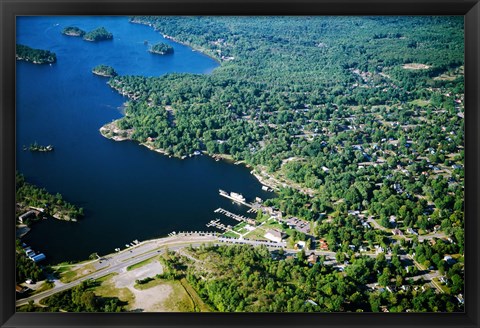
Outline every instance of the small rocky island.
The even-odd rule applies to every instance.
[[[29,146],[28,149],[29,150],[33,152],[50,152],[54,150],[53,146],[52,145],[48,145],[46,146],[40,145],[36,142],[35,142]],[[27,147],[24,146],[24,150],[27,150]]]
[[[171,46],[165,43],[158,43],[150,47],[149,52],[156,54],[163,55],[169,54],[173,54],[174,50],[175,49]]]
[[[91,42],[98,41],[109,40],[113,39],[113,34],[109,32],[103,27],[99,27],[87,33],[83,36],[83,39],[87,41],[93,41]]]
[[[73,26],[68,26],[70,27],[67,27],[62,30],[62,34],[66,35],[67,36],[80,37],[85,35],[86,33],[85,31],[77,27]]]
[[[16,44],[16,60],[22,60],[36,64],[50,64],[56,62],[56,54],[47,50],[36,49],[20,44]]]
[[[92,71],[93,74],[106,77],[113,77],[118,75],[115,70],[111,67],[106,65],[99,65],[95,67],[94,67]]]

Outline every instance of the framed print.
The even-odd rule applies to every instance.
[[[348,0],[237,2],[179,0],[175,1],[103,1],[93,4],[85,1],[2,1],[1,176],[1,327],[70,326],[253,326],[409,326],[478,327],[478,210],[479,6],[478,1],[369,2]]]

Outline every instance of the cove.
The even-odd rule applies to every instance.
[[[48,263],[83,260],[92,253],[107,254],[135,239],[142,240],[161,237],[173,231],[196,230],[209,230],[204,224],[217,217],[230,224],[235,222],[212,212],[219,207],[245,215],[246,208],[218,195],[218,189],[240,192],[249,200],[257,196],[266,199],[273,195],[261,190],[261,185],[244,166],[215,161],[207,156],[198,156],[184,160],[169,158],[130,141],[116,142],[102,137],[98,129],[103,125],[122,116],[122,104],[128,100],[106,85],[107,79],[91,74],[92,68],[100,64],[112,66],[121,75],[159,76],[171,72],[210,74],[218,65],[214,60],[190,48],[163,38],[161,34],[146,26],[129,23],[128,17],[17,17],[17,42],[35,48],[51,50],[57,54],[57,63],[50,65],[38,65],[16,61],[16,168],[28,181],[46,189],[52,193],[60,193],[68,201],[85,209],[85,217],[75,223],[51,219],[35,224],[23,240],[35,250],[46,254]],[[63,28],[72,25],[87,31],[103,26],[114,35],[114,40],[95,43],[60,34]],[[148,53],[145,41],[149,43],[164,42],[173,46],[176,52],[170,56],[159,56]],[[56,149],[49,153],[23,151],[22,147],[36,141],[40,144],[52,144]]]

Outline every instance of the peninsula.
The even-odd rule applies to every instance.
[[[52,63],[56,62],[56,54],[47,50],[37,49],[32,48],[28,46],[17,44],[16,47],[16,60],[22,60],[36,64],[41,64]]]

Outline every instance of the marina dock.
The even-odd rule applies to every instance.
[[[215,219],[206,224],[207,227],[214,227],[222,231],[228,232],[232,232],[236,234],[238,234],[238,233],[234,231],[230,225],[226,225],[220,222],[220,219]]]
[[[252,225],[256,225],[256,221],[254,219],[246,217],[242,215],[238,215],[228,211],[222,208],[218,208],[213,212],[223,214],[228,217],[233,219],[239,222],[245,222]]]

